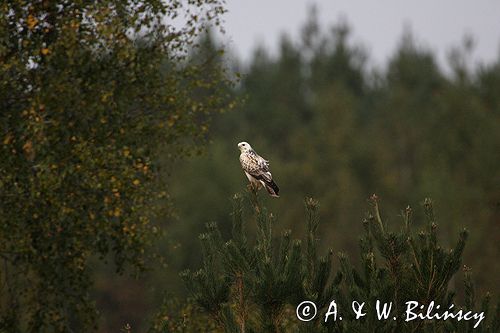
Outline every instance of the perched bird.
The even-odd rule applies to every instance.
[[[269,162],[257,154],[247,142],[241,142],[237,144],[241,153],[239,158],[242,168],[251,184],[253,186],[258,190],[261,186],[264,186],[269,194],[274,197],[279,197],[279,188],[273,180],[272,175],[269,169]]]

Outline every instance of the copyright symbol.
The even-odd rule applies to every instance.
[[[317,313],[317,308],[314,302],[308,301],[302,301],[296,308],[296,315],[299,320],[305,322],[310,321],[314,319]]]

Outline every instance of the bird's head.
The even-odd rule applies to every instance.
[[[252,147],[246,142],[240,142],[239,144],[238,142],[238,147],[241,152],[243,152],[252,150]]]

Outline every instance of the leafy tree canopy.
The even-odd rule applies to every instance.
[[[169,194],[157,180],[157,156],[161,150],[170,159],[191,151],[204,137],[211,114],[225,108],[225,97],[218,87],[224,79],[224,69],[216,66],[202,76],[203,63],[191,60],[190,50],[196,49],[200,35],[210,25],[219,25],[224,9],[220,0],[160,1],[18,1],[2,1],[0,8],[0,254],[2,261],[0,291],[0,328],[10,332],[83,331],[94,325],[95,310],[88,293],[91,282],[89,275],[89,259],[96,254],[100,256],[113,255],[119,272],[128,264],[138,269],[144,268],[148,244],[156,229],[150,221],[158,211],[155,205]]]

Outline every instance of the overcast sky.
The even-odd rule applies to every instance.
[[[345,19],[350,25],[353,31],[353,42],[362,44],[368,51],[371,62],[378,65],[384,64],[395,49],[402,35],[404,27],[409,27],[419,43],[431,48],[437,53],[440,62],[444,63],[451,47],[459,45],[466,34],[475,38],[475,48],[473,54],[474,62],[497,60],[500,53],[500,0],[315,0],[227,0],[228,12],[225,16],[226,39],[229,47],[233,49],[241,59],[248,60],[256,44],[262,44],[274,53],[278,44],[279,37],[284,31],[298,41],[300,29],[307,17],[308,7],[312,4],[317,4],[319,23],[325,30],[340,19]]]

